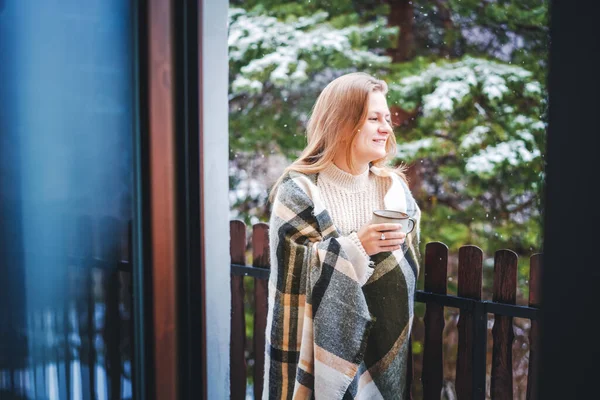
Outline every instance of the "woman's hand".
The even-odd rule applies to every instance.
[[[400,249],[405,240],[406,234],[401,232],[402,224],[384,223],[382,224],[366,224],[356,233],[366,252],[370,256],[381,252],[394,251]]]

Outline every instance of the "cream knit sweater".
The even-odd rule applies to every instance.
[[[367,256],[356,234],[361,227],[371,221],[373,210],[384,209],[384,197],[390,187],[390,180],[384,177],[380,177],[374,174],[368,169],[358,175],[353,175],[338,168],[335,164],[331,163],[328,167],[319,173],[317,184],[324,204],[332,219],[333,223],[341,235],[350,237],[362,253]]]

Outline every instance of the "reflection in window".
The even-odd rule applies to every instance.
[[[132,178],[132,75],[131,10],[128,2],[117,0],[42,2],[35,0],[0,0],[0,201],[0,398],[33,399],[98,399],[131,398],[132,339],[130,237]]]

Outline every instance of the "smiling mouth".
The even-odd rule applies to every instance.
[[[380,144],[385,144],[387,140],[387,138],[383,139],[373,139],[374,142]]]

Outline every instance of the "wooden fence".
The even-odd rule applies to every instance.
[[[61,265],[57,270],[65,273],[52,279],[66,279],[66,292],[40,302],[32,292],[27,300],[27,307],[17,305],[23,312],[16,315],[13,309],[5,309],[0,311],[0,398],[19,399],[31,398],[42,399],[56,397],[67,400],[80,398],[93,399],[103,398],[114,399],[131,398],[131,386],[133,313],[131,307],[132,288],[131,273],[131,224],[111,217],[92,219],[89,215],[63,221],[63,228],[74,228],[65,237],[65,243],[50,254],[43,254],[49,265]],[[12,260],[21,264],[0,266],[23,272],[25,254],[2,255],[2,261]],[[25,287],[25,281],[18,279],[7,284]]]
[[[417,290],[415,301],[427,304],[424,319],[424,346],[421,382],[423,398],[440,400],[443,382],[443,353],[444,307],[458,308],[460,313],[458,325],[458,347],[455,386],[458,399],[486,399],[486,357],[488,326],[488,314],[494,314],[492,334],[493,343],[490,394],[493,400],[513,399],[512,355],[513,329],[513,317],[531,319],[529,335],[529,367],[526,399],[532,400],[537,398],[537,383],[539,336],[539,286],[542,254],[535,254],[530,258],[529,306],[516,306],[517,278],[517,254],[510,250],[499,250],[494,254],[493,301],[482,301],[483,251],[475,246],[462,246],[458,255],[458,296],[447,295],[448,247],[442,243],[435,242],[426,244],[424,267],[424,291]],[[249,347],[254,360],[253,387],[254,398],[261,398],[263,387],[265,331],[267,312],[267,282],[269,271],[268,225],[261,223],[252,226],[252,266],[246,265],[246,225],[240,221],[230,221],[231,279],[231,394],[232,399],[246,399],[247,364],[245,350]],[[243,279],[246,275],[254,280],[253,298],[254,326],[251,346],[247,346],[246,325],[244,310],[245,298]],[[410,384],[415,385],[417,380],[413,380]]]

